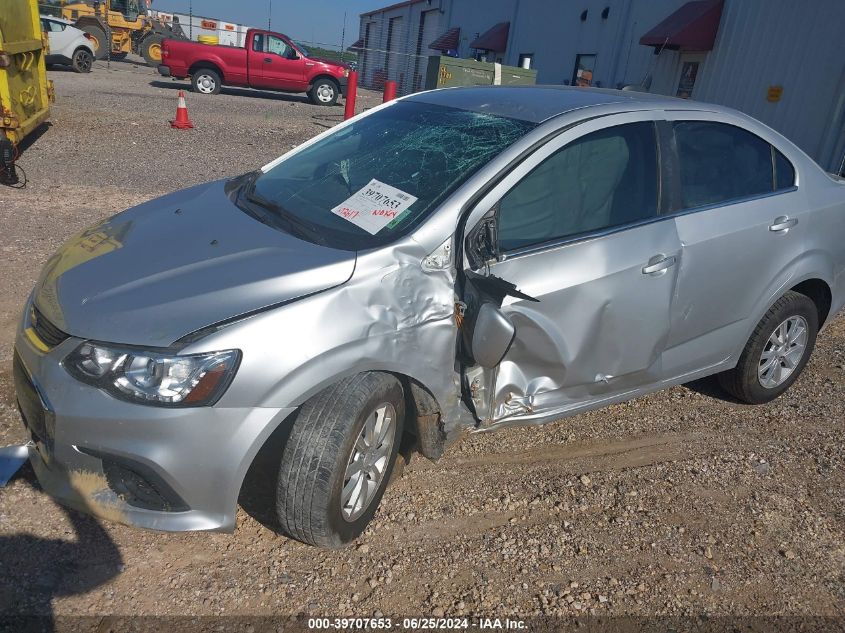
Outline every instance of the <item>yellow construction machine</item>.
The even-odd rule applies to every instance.
[[[178,24],[172,26],[151,17],[146,13],[149,8],[149,0],[59,0],[51,5],[42,5],[42,9],[73,22],[76,27],[88,33],[94,46],[96,58],[118,60],[122,59],[130,52],[143,56],[149,66],[158,66],[161,62],[161,43],[164,38],[187,39]]]
[[[0,184],[16,184],[17,180],[14,164],[18,150],[17,146],[25,137],[48,119],[50,112],[50,103],[54,98],[52,82],[46,79],[45,57],[50,45],[41,30],[37,0],[0,0]]]

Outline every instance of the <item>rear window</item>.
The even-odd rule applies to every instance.
[[[750,132],[733,125],[703,121],[681,121],[674,125],[679,161],[683,207],[689,208],[725,202],[774,191],[771,145]]]
[[[262,220],[313,241],[348,250],[372,248],[395,240],[419,224],[453,191],[470,176],[535,126],[531,122],[404,100],[353,123],[283,161],[245,185],[238,199],[242,209],[260,215]]]

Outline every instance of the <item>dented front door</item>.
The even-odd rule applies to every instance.
[[[682,249],[673,219],[660,216],[660,171],[653,113],[632,113],[587,121],[566,131],[527,158],[480,201],[467,240],[468,268],[513,284],[520,293],[509,293],[501,302],[502,310],[515,326],[515,339],[501,363],[493,369],[469,368],[465,376],[480,419],[489,425],[508,420],[545,420],[556,414],[603,401],[664,379],[660,361],[669,334],[672,302]]]
[[[661,356],[669,334],[670,310],[675,283],[677,265],[645,273],[659,261],[679,256],[680,245],[672,220],[664,220],[600,237],[519,256],[491,265],[491,273],[515,284],[522,292],[540,300],[536,302],[510,297],[504,298],[503,309],[515,326],[516,338],[500,366],[495,380],[493,421],[513,416],[542,416],[544,412],[571,407],[661,380]]]

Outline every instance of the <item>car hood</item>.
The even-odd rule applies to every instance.
[[[332,60],[327,58],[319,57],[308,57],[308,60],[318,62],[327,66],[331,67],[335,70],[342,72],[346,67],[344,64],[340,63],[336,60]]]
[[[35,305],[52,323],[72,336],[110,342],[164,347],[203,327],[341,284],[350,278],[355,266],[355,253],[313,244],[268,226],[242,212],[226,195],[224,180],[172,193],[125,211],[71,238],[45,265],[34,294]]]

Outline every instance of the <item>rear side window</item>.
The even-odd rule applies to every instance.
[[[616,126],[585,135],[554,153],[537,166],[500,200],[498,225],[499,247],[506,251],[648,219],[657,216],[658,182],[657,153],[654,124],[650,121]]]
[[[772,148],[774,155],[775,176],[776,190],[783,190],[793,187],[795,183],[795,173],[794,168],[788,159],[780,152],[776,149]]]
[[[253,51],[260,52],[264,52],[264,35],[259,33],[254,35],[253,40]]]
[[[774,191],[774,181],[771,145],[755,135],[738,127],[722,123],[702,121],[682,121],[674,124],[674,128],[678,154],[683,208],[688,208],[721,203]]]

